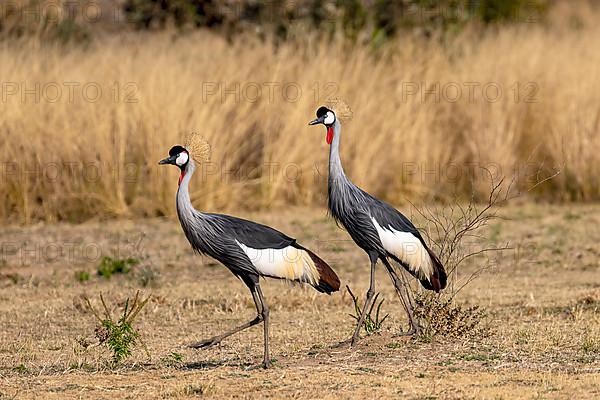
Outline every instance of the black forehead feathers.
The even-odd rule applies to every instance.
[[[324,106],[322,106],[317,110],[316,114],[317,118],[319,118],[323,116],[328,112],[331,111],[331,110]]]
[[[171,148],[169,152],[169,156],[173,156],[178,154],[184,151],[186,151],[185,148],[179,145],[176,145]]]

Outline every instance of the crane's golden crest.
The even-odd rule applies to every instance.
[[[195,132],[189,134],[186,140],[185,146],[195,161],[200,163],[209,161],[211,153],[211,147],[210,145],[203,136]]]
[[[353,116],[353,112],[349,105],[343,100],[339,98],[335,98],[330,101],[326,102],[327,107],[335,112],[336,116],[340,121],[345,122],[352,120]]]

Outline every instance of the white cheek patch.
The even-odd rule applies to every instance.
[[[178,166],[182,166],[186,164],[187,163],[189,158],[187,153],[185,152],[181,152],[176,159],[176,163]]]
[[[334,116],[333,112],[329,111],[328,113],[327,111],[326,117],[324,120],[324,124],[329,125],[333,124],[335,121],[335,114]]]

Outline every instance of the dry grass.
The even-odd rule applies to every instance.
[[[381,311],[390,314],[380,333],[367,337],[354,350],[338,343],[349,339],[354,322],[350,315],[354,304],[345,291],[327,297],[307,288],[294,287],[270,280],[262,285],[271,310],[272,355],[277,361],[272,371],[248,370],[261,360],[262,332],[258,327],[234,336],[217,347],[201,351],[189,350],[182,345],[220,332],[252,317],[255,311],[248,290],[223,267],[193,254],[176,221],[153,219],[76,225],[60,224],[0,230],[0,242],[22,244],[24,250],[3,255],[0,276],[0,398],[186,398],[202,395],[211,398],[315,398],[366,398],[515,399],[591,399],[600,397],[600,336],[598,271],[599,206],[558,207],[526,205],[501,209],[502,220],[485,235],[488,239],[511,243],[515,249],[496,257],[496,266],[461,292],[458,300],[463,306],[479,305],[487,310],[489,330],[485,336],[456,339],[437,338],[431,344],[392,336],[406,325],[401,307],[384,269],[378,268],[377,289],[386,300]],[[368,259],[321,210],[296,209],[281,213],[251,213],[244,215],[297,235],[300,242],[318,251],[362,298],[368,286]],[[151,357],[140,348],[116,368],[111,363],[111,353],[101,346],[82,348],[82,338],[93,337],[97,319],[86,309],[82,294],[95,299],[101,291],[116,311],[139,289],[153,297],[135,320]],[[97,275],[81,283],[72,274],[80,270],[95,271],[101,255],[109,255],[121,248],[121,258],[132,255],[124,252],[143,235],[143,241],[133,255],[142,261],[130,273],[106,279]],[[140,271],[150,268],[157,272],[150,285],[143,284]],[[101,249],[95,260],[80,250],[93,245]],[[463,269],[466,275],[480,266],[475,259]],[[52,248],[65,250],[55,259]]]
[[[559,167],[564,172],[533,195],[556,200],[588,200],[600,198],[599,128],[600,54],[595,49],[600,30],[596,27],[553,29],[534,25],[494,28],[485,33],[469,30],[448,42],[404,36],[376,53],[364,47],[307,38],[305,45],[285,44],[278,48],[241,38],[234,45],[203,31],[183,37],[169,34],[131,35],[98,39],[88,46],[53,47],[31,40],[0,43],[3,94],[1,136],[0,220],[18,222],[66,220],[79,221],[92,217],[153,216],[173,213],[172,193],[176,182],[176,170],[157,166],[172,144],[181,143],[188,132],[197,131],[207,138],[213,149],[212,163],[193,186],[199,207],[211,209],[260,209],[324,203],[327,153],[323,131],[306,124],[333,90],[353,108],[353,119],[345,124],[342,153],[349,174],[360,186],[393,202],[443,200],[455,195],[470,196],[469,176],[474,175],[476,194],[485,194],[489,186],[484,169],[491,168],[495,175],[519,175],[522,181],[535,179],[538,172],[545,176]],[[405,96],[408,83],[433,87],[439,82],[440,102],[433,95],[422,101],[423,88],[415,95]],[[503,91],[497,103],[484,100],[482,86],[496,83]],[[97,102],[84,101],[83,86],[96,83],[103,93]],[[295,102],[284,99],[283,86],[291,83],[303,90]],[[237,94],[205,93],[220,81],[232,90],[238,84]],[[538,86],[537,103],[523,102],[534,87],[525,86],[529,81]],[[457,102],[448,101],[458,84],[463,94]],[[469,98],[468,82],[477,82],[472,103]],[[252,103],[257,85],[263,90],[260,100]],[[72,104],[69,100],[69,82],[75,82]],[[519,100],[515,101],[514,83],[520,83]],[[96,89],[88,85],[87,97],[95,97]],[[277,84],[270,102],[269,82]],[[52,104],[58,85],[63,94]],[[25,94],[22,85],[40,95]],[[297,98],[293,86],[287,96]]]

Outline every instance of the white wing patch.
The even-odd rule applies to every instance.
[[[418,238],[408,232],[397,231],[391,227],[387,228],[382,228],[375,219],[371,217],[373,223],[385,250],[392,254],[407,264],[411,271],[415,272],[420,279],[425,279],[429,281],[433,273],[432,260],[426,249]]]
[[[249,247],[238,241],[236,241],[249,258],[256,269],[263,275],[271,277],[305,282],[311,284],[316,284],[319,280],[319,274],[315,265],[309,254],[306,251],[290,246],[280,249],[256,249]]]

